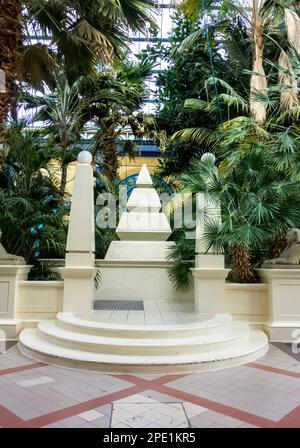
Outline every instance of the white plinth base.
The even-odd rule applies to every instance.
[[[87,313],[91,311],[93,307],[92,302],[94,294],[94,277],[97,269],[92,267],[67,267],[63,268],[59,268],[64,278],[63,312],[68,312],[81,313],[79,312]]]
[[[108,260],[97,261],[96,265],[100,272],[101,278],[101,285],[95,292],[96,299],[135,300],[174,300],[190,301],[193,297],[193,289],[191,288],[183,292],[177,291],[172,284],[168,275],[167,269],[171,264],[165,261],[117,260]]]
[[[81,319],[69,313],[58,313],[56,320],[41,321],[36,329],[25,329],[20,333],[19,347],[22,353],[36,360],[59,366],[80,369],[93,370],[112,373],[161,373],[170,372],[177,373],[216,370],[243,364],[254,360],[265,354],[268,349],[268,338],[262,331],[251,331],[247,324],[238,322],[232,322],[229,314],[223,314],[212,316],[202,316],[203,320],[185,324],[145,326],[139,325],[117,325]]]
[[[17,340],[18,339],[18,335],[22,327],[21,322],[20,320],[14,319],[0,319],[0,342],[13,340]],[[0,354],[1,352],[1,346],[0,348]]]
[[[281,269],[274,268],[272,269],[258,269],[258,272],[263,281],[268,284],[269,320],[265,325],[266,332],[267,332],[271,341],[278,342],[285,342],[292,343],[299,339],[300,333],[300,270],[287,268]]]
[[[230,270],[222,268],[194,268],[196,269],[191,269],[194,277],[195,299],[195,310],[199,313],[223,313],[225,309],[225,280]]]
[[[21,327],[21,324],[18,318],[18,310],[20,298],[19,283],[27,279],[28,274],[32,266],[28,265],[1,265],[0,268],[0,340],[15,340]]]

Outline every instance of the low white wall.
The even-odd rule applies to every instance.
[[[294,342],[297,346],[297,350],[299,350],[300,336],[300,268],[282,268],[274,266],[274,269],[259,269],[258,272],[260,276],[268,285],[269,318],[265,326],[265,329],[271,341]]]
[[[254,326],[261,327],[268,319],[269,315],[268,292],[268,284],[243,284],[227,283],[225,290],[225,310],[231,314],[235,320],[242,320],[247,322]]]
[[[58,311],[62,311],[63,301],[63,281],[21,281],[19,284],[19,301],[16,318],[21,321],[23,327],[36,325],[39,320],[53,318]]]
[[[97,261],[97,268],[99,269],[101,277],[101,283],[95,294],[96,298],[100,299],[137,300],[161,300],[192,301],[194,296],[193,292],[193,288],[183,292],[177,291],[173,286],[168,275],[167,268],[171,264],[167,262],[149,262],[141,261],[137,262],[129,261],[116,261],[104,260],[101,262]]]
[[[263,329],[268,333],[271,341],[293,341],[291,337],[293,330],[300,328],[300,304],[298,295],[292,297],[291,291],[294,292],[296,280],[284,279],[285,283],[293,289],[287,291],[283,298],[277,291],[277,280],[272,278],[271,284],[235,284],[227,283],[225,289],[225,310],[232,315],[233,319],[248,322],[251,326]],[[53,319],[56,313],[63,310],[63,281],[29,281],[19,280],[16,295],[14,316],[10,319],[0,318],[0,329],[4,330],[8,338],[12,339],[25,327],[34,327],[40,319]],[[191,301],[193,297],[193,289],[191,288],[181,300]],[[0,290],[0,302],[5,303],[6,299]],[[101,297],[101,285],[97,295]],[[295,274],[299,285],[298,273]],[[276,313],[279,309],[280,313],[277,317]],[[276,277],[274,271],[271,277]],[[280,285],[284,282],[281,278]],[[288,275],[286,270],[284,277]]]
[[[17,313],[17,318],[27,324],[34,323],[41,319],[46,319],[54,317],[57,312],[62,310],[63,294],[63,281],[21,281],[19,284],[19,303]],[[268,288],[266,284],[226,284],[225,297],[225,307],[228,312],[233,315],[233,318],[246,321],[252,324],[262,324],[268,320]],[[187,294],[187,299],[192,298],[192,288]],[[100,285],[99,291],[102,289]]]

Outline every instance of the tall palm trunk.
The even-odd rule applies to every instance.
[[[300,105],[300,100],[299,102],[298,81],[288,55],[283,49],[282,49],[279,60],[279,82],[288,88],[281,93],[281,105],[283,109],[289,109]],[[286,8],[285,11],[285,19],[288,41],[291,47],[300,55],[300,18],[296,11]],[[295,2],[293,7],[297,10],[300,6],[300,2]]]
[[[116,147],[116,138],[113,132],[108,132],[103,138],[103,151],[105,172],[109,180],[112,181],[117,177],[118,173],[119,164],[117,152]]]
[[[61,170],[60,190],[60,194],[62,197],[66,194],[65,193],[67,182],[68,167],[68,163],[62,163]]]
[[[273,242],[272,253],[272,258],[276,258],[280,256],[287,245],[287,240],[286,235],[279,231],[275,237]]]
[[[287,31],[287,35],[289,44],[295,49],[299,56],[300,54],[300,20],[299,16],[296,11],[291,10],[286,8],[285,11],[285,20]],[[295,5],[296,10],[300,10],[300,2],[296,2],[299,3]]]
[[[112,181],[118,176],[118,172],[119,164],[118,155],[116,147],[116,142],[118,133],[113,125],[107,125],[106,120],[102,120],[101,124],[101,144],[103,152],[103,162],[105,173],[109,180]]]
[[[62,156],[61,161],[61,171],[60,190],[60,194],[62,198],[65,194],[65,193],[67,182],[68,166],[69,164],[67,156],[68,138],[67,127],[64,122],[64,124],[60,129],[60,144],[59,144],[61,151]]]
[[[11,106],[13,102],[13,98],[16,92],[15,82],[16,78],[19,53],[19,48],[21,41],[21,15],[22,5],[20,0],[0,0],[0,66],[3,82],[0,86],[0,143],[3,138],[3,127]]]
[[[262,18],[260,12],[260,7],[263,0],[253,0],[252,18],[253,34],[254,45],[253,48],[253,62],[252,69],[253,73],[251,78],[250,89],[250,110],[256,122],[261,123],[265,121],[267,112],[266,107],[254,97],[255,93],[266,92],[267,88],[267,81],[263,65],[264,46],[263,31]]]
[[[235,280],[242,283],[251,283],[255,281],[255,275],[249,261],[249,253],[248,248],[242,245],[233,245],[232,250],[233,260],[232,273]]]
[[[282,91],[281,96],[281,107],[284,109],[290,109],[300,105],[299,99],[298,86],[297,79],[295,74],[291,63],[287,54],[283,49],[281,52],[279,59],[279,72],[278,77],[279,83],[285,86],[286,90]]]

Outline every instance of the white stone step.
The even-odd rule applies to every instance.
[[[135,338],[149,338],[153,339],[189,337],[212,334],[216,332],[225,331],[230,328],[232,322],[232,318],[230,314],[203,315],[199,316],[199,320],[195,322],[172,325],[153,325],[149,326],[141,325],[113,324],[80,318],[71,313],[65,313],[59,312],[56,317],[57,325],[62,328],[79,333],[112,337],[131,338],[133,330],[135,333]]]
[[[246,342],[249,336],[250,330],[249,326],[245,323],[237,322],[232,323],[231,327],[225,330],[206,335],[188,337],[181,334],[176,338],[169,338],[143,339],[136,336],[135,330],[132,329],[131,338],[110,337],[99,335],[93,335],[75,332],[63,329],[57,325],[55,320],[43,320],[38,325],[38,332],[40,337],[56,344],[73,349],[75,348],[86,351],[107,354],[142,355],[152,356],[159,355],[182,355],[192,353],[198,353],[212,350],[222,350],[238,342]]]
[[[63,367],[91,370],[95,370],[110,373],[168,373],[197,372],[211,370],[216,370],[243,364],[254,360],[264,355],[268,349],[268,340],[266,335],[261,331],[256,330],[250,332],[248,340],[241,343],[235,343],[226,349],[220,350],[213,350],[201,353],[161,356],[157,355],[153,356],[134,356],[97,353],[64,347],[51,342],[42,338],[36,329],[26,329],[21,332],[19,342],[19,349],[23,354],[36,360]]]
[[[154,212],[159,212],[162,206],[161,205],[160,199],[158,194],[154,188],[141,188],[141,187],[133,190],[127,202],[127,210],[132,211],[145,213]]]

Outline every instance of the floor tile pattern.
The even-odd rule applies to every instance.
[[[264,357],[253,363],[234,368],[211,372],[185,375],[113,375],[65,369],[33,361],[21,355],[15,345],[0,355],[0,427],[6,428],[17,427],[99,428],[237,428],[300,427],[300,355],[292,352],[291,346],[285,344],[270,345],[270,350]]]

